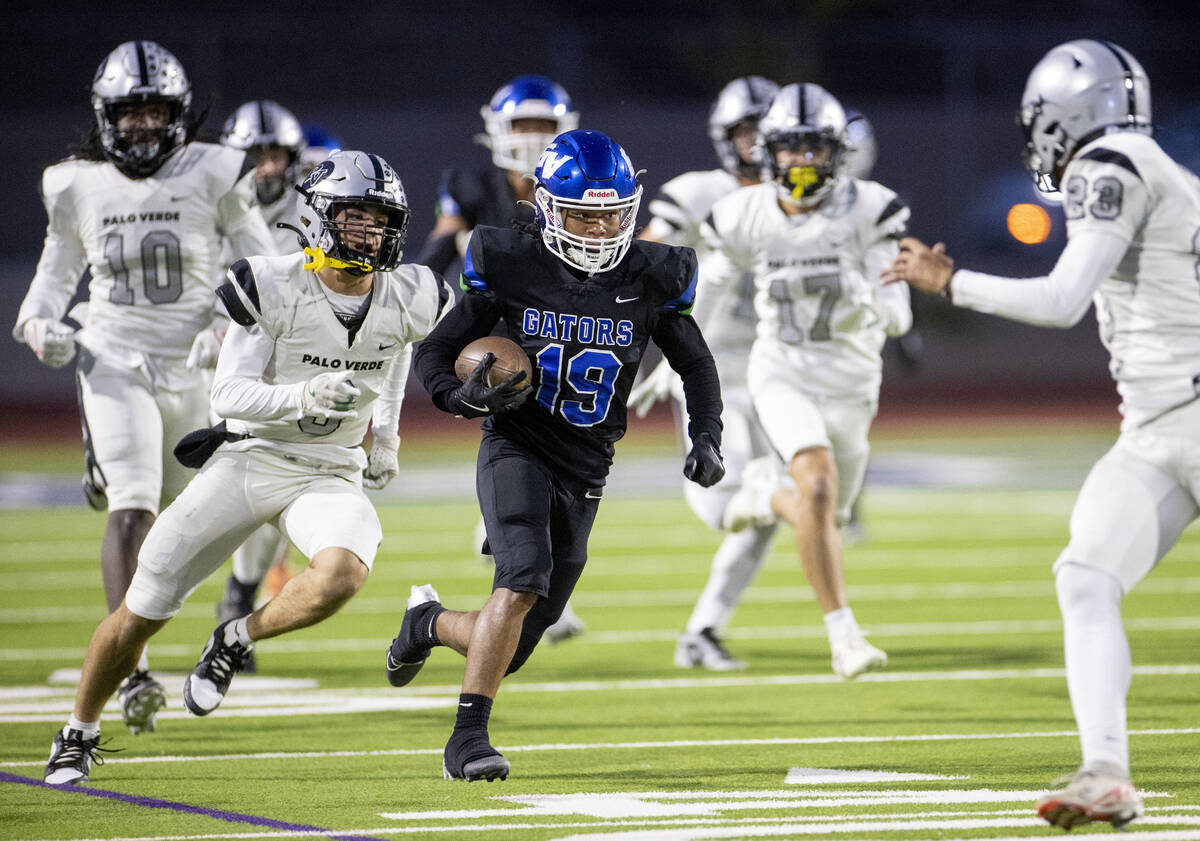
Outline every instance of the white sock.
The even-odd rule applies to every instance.
[[[247,630],[247,624],[248,616],[236,620],[228,626],[226,634],[226,642],[229,642],[229,635],[231,631],[237,641],[243,645],[250,645],[252,642]]]
[[[137,669],[138,670],[148,671],[149,668],[148,663],[148,652],[147,647],[144,646],[138,660]]]
[[[1065,665],[1069,692],[1081,742],[1083,765],[1109,761],[1128,772],[1129,762],[1126,722],[1126,699],[1131,677],[1131,657],[1120,614],[1123,593],[1119,582],[1110,574],[1074,562],[1060,565],[1056,578],[1056,588],[1063,620]]]
[[[849,639],[863,635],[855,619],[851,608],[847,606],[824,614],[824,621],[826,625],[830,644],[834,645]]]
[[[99,735],[100,731],[100,722],[83,722],[78,720],[73,713],[69,718],[66,727],[70,729],[78,730],[82,732],[85,738],[93,738]]]

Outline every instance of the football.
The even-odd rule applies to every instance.
[[[532,369],[528,358],[523,350],[518,344],[507,338],[496,336],[487,336],[474,341],[463,348],[455,362],[455,372],[461,381],[465,382],[487,353],[492,353],[496,359],[489,371],[487,379],[489,387],[497,385],[515,373],[523,372],[525,376],[517,382],[517,387],[524,387],[531,382]]]

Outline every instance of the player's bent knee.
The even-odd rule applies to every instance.
[[[1074,610],[1095,606],[1101,603],[1110,604],[1119,604],[1122,597],[1122,587],[1117,578],[1109,573],[1077,561],[1061,558],[1056,565],[1055,585],[1060,608],[1065,613]]]
[[[317,591],[322,604],[341,604],[357,593],[365,583],[369,574],[369,567],[354,553],[344,548],[328,548],[320,551],[314,556],[306,573],[314,576],[318,584]]]

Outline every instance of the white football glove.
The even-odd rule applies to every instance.
[[[23,327],[23,339],[40,361],[53,368],[61,368],[71,361],[76,351],[74,336],[76,331],[64,322],[49,317],[36,317],[28,320]]]
[[[358,415],[354,407],[361,391],[350,382],[352,372],[324,372],[309,380],[304,386],[301,393],[302,412],[306,415],[313,415],[328,419],[355,419]]]
[[[674,393],[679,377],[664,358],[643,381],[633,388],[626,405],[633,408],[638,418],[644,418],[655,403],[667,399]]]
[[[215,367],[226,330],[227,322],[221,322],[206,328],[196,335],[186,361],[187,370],[204,369]]]
[[[376,437],[368,456],[368,463],[363,472],[363,486],[368,489],[377,490],[384,488],[399,473],[398,454],[399,438],[389,439]]]

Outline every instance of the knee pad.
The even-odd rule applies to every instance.
[[[1070,560],[1060,559],[1057,569],[1055,584],[1060,609],[1065,615],[1069,612],[1083,610],[1089,612],[1096,612],[1114,607],[1118,609],[1122,598],[1122,589],[1119,581],[1110,573]]]

